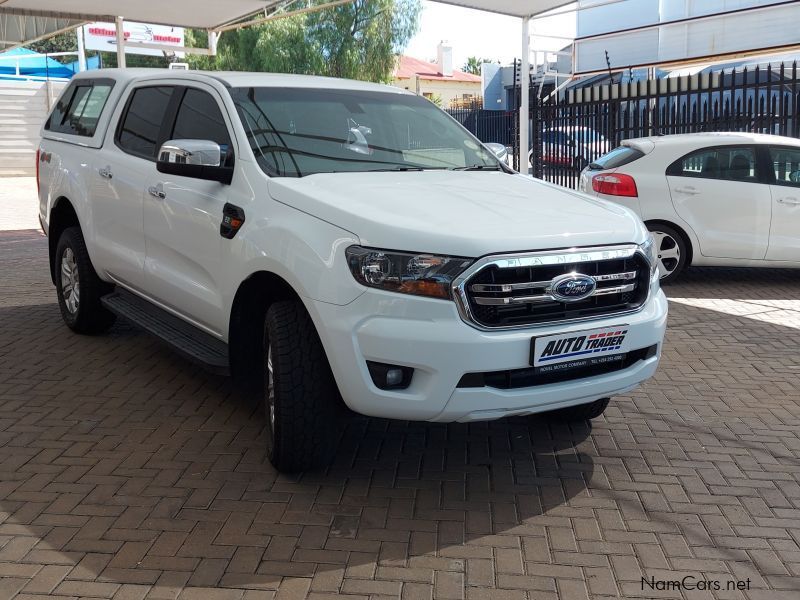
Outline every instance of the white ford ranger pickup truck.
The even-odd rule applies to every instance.
[[[81,73],[70,82],[43,127],[37,159],[41,225],[49,240],[50,268],[64,322],[77,333],[98,333],[122,316],[212,370],[258,384],[266,408],[267,456],[279,471],[297,471],[322,465],[332,457],[337,440],[335,418],[342,403],[357,413],[393,419],[466,422],[555,411],[566,419],[599,417],[613,395],[626,393],[654,374],[660,358],[668,304],[659,286],[652,238],[638,217],[627,208],[515,174],[454,120],[425,99],[396,88],[360,82],[286,75],[129,69]]]

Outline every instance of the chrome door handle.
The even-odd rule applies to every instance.
[[[800,199],[799,199],[795,197],[781,197],[783,198],[778,198],[777,202],[784,204],[795,205],[800,205]]]
[[[100,168],[98,172],[101,177],[108,179],[112,179],[113,175],[111,171],[110,166],[108,166],[104,168]]]
[[[684,187],[682,188],[674,188],[674,192],[690,195],[695,195],[699,193],[694,187]]]
[[[154,197],[160,199],[166,199],[166,194],[163,190],[158,187],[154,186],[150,186],[148,189],[149,194]]]

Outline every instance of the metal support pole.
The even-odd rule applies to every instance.
[[[126,68],[125,51],[124,21],[123,17],[119,16],[116,19],[116,31],[117,53],[117,64],[118,68]]]
[[[77,41],[78,59],[78,71],[82,72],[86,70],[87,66],[85,50],[83,32],[83,26],[79,26],[76,30]]]
[[[529,148],[530,102],[530,17],[524,17],[522,21],[522,50],[520,79],[521,85],[521,101],[519,109],[520,128],[519,129],[519,157],[520,173],[528,175],[530,171],[528,156]]]

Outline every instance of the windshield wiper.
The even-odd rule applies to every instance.
[[[397,165],[399,166],[388,168],[370,169],[366,172],[400,172],[415,171],[438,170],[442,170],[446,167],[423,167],[415,166]]]
[[[458,167],[454,167],[450,170],[457,171],[498,171],[503,170],[500,166],[496,165],[472,165],[470,166]]]

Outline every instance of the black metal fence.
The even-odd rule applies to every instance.
[[[800,137],[800,90],[797,63],[789,65],[745,68],[689,76],[571,89],[549,99],[538,100],[532,88],[530,157],[533,175],[564,186],[576,187],[580,170],[593,160],[617,146],[625,139],[658,135],[718,131],[745,131]]]
[[[506,111],[488,110],[477,108],[458,108],[445,111],[458,121],[484,143],[498,143],[508,146],[513,145],[514,141],[513,129],[515,120],[519,119],[516,111]]]

